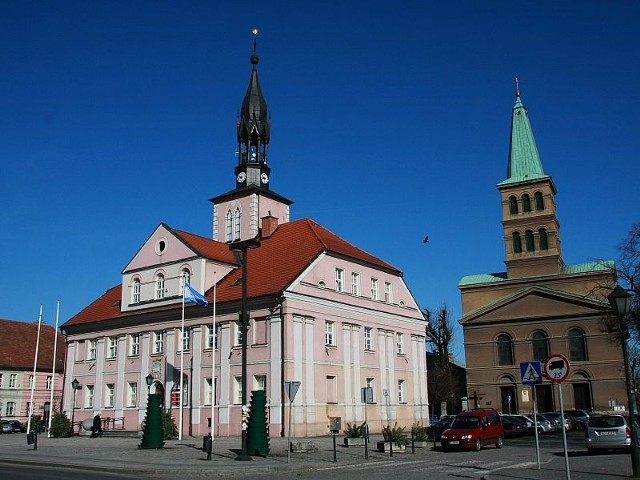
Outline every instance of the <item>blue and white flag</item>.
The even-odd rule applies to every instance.
[[[183,303],[196,303],[202,305],[207,305],[208,303],[207,299],[201,294],[187,283],[184,288]]]

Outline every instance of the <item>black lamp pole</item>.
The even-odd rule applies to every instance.
[[[244,409],[247,405],[247,336],[248,316],[247,301],[248,293],[247,289],[248,277],[248,271],[247,250],[251,248],[256,248],[260,246],[260,241],[256,238],[246,240],[237,242],[230,244],[230,249],[235,253],[239,253],[242,272],[242,293],[240,318],[241,340],[241,376],[242,390],[241,395],[242,413],[243,417],[245,413]],[[235,458],[239,461],[247,461],[252,459],[247,450],[247,434],[246,425],[242,424],[242,447],[241,454]]]
[[[632,478],[640,478],[640,447],[638,444],[638,433],[635,421],[635,397],[631,382],[632,374],[629,363],[627,347],[628,326],[625,321],[625,317],[629,314],[631,307],[631,303],[632,297],[626,290],[617,284],[608,298],[613,311],[618,317],[620,331],[622,336],[621,340],[625,372],[626,387],[628,400],[629,416],[629,426],[631,437],[631,447],[630,451],[632,468]]]
[[[72,414],[71,425],[71,434],[75,436],[74,425],[75,417],[76,399],[76,395],[77,391],[80,387],[80,384],[78,380],[74,378],[74,379],[71,383],[72,388],[74,393],[73,398]]]

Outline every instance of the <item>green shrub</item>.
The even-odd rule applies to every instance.
[[[404,431],[406,427],[399,427],[396,421],[392,429],[389,425],[383,428],[382,432],[383,436],[385,442],[392,442],[397,445],[401,447],[406,446],[407,442],[407,436]]]
[[[69,419],[64,412],[54,412],[52,418],[50,432],[51,437],[58,438],[71,436],[71,423]]]
[[[419,442],[423,442],[427,441],[428,437],[426,428],[422,422],[417,422],[412,425],[411,431],[413,435],[414,441]]]
[[[174,419],[170,411],[165,411],[162,413],[163,435],[163,439],[166,440],[175,439],[178,435],[178,430]]]
[[[347,438],[358,438],[365,437],[366,433],[366,424],[364,421],[360,426],[356,423],[350,424],[352,423],[347,422],[346,427],[343,432]]]
[[[38,433],[42,432],[43,425],[42,420],[40,415],[32,415],[31,417],[31,421],[30,428],[32,432],[38,432]]]

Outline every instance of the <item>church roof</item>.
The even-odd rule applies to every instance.
[[[516,102],[512,110],[512,115],[511,136],[509,150],[507,178],[498,185],[505,185],[534,179],[549,178],[544,172],[531,126],[528,116],[528,111],[522,102],[519,89],[517,89],[516,96]]]
[[[279,225],[272,235],[266,238],[262,238],[260,247],[247,250],[248,272],[247,291],[249,298],[262,297],[279,294],[288,288],[317,257],[323,253],[381,269],[396,275],[402,275],[397,268],[355,246],[309,218],[305,218]],[[180,308],[181,304],[167,305],[126,312],[120,310],[121,284],[108,290],[101,296],[65,323],[65,327],[105,320],[170,310]],[[203,257],[227,263],[237,263],[227,244],[182,231],[171,229],[179,238],[199,252]],[[216,298],[218,303],[241,299],[241,269],[237,268],[218,281]],[[213,302],[213,287],[206,294],[209,301]]]
[[[0,319],[0,330],[5,341],[0,342],[0,369],[13,369],[26,371],[33,370],[38,330],[38,322],[24,322],[12,320]],[[53,364],[53,355],[55,331],[54,327],[42,323],[41,327],[37,367],[40,372],[51,372]],[[55,370],[59,373],[63,372],[65,349],[64,339],[63,335],[58,335],[57,341],[58,345],[56,353],[57,361]]]

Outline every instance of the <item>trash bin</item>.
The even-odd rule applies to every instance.
[[[29,432],[31,433],[27,433],[27,443],[28,445],[32,445],[36,443],[36,437],[37,433],[35,432]]]
[[[203,437],[203,442],[202,451],[206,453],[211,453],[212,449],[212,439],[211,435],[208,435]]]

